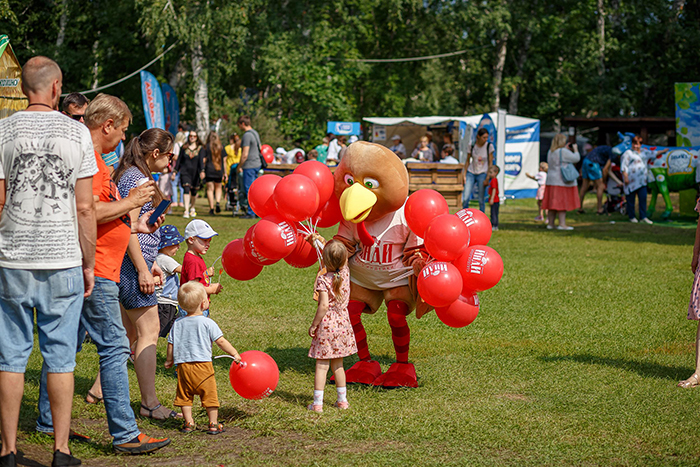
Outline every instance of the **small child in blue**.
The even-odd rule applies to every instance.
[[[160,323],[160,331],[159,336],[163,338],[167,336],[178,313],[178,307],[177,296],[180,283],[177,273],[181,273],[182,267],[173,257],[179,249],[181,244],[185,239],[180,234],[176,227],[172,225],[164,225],[160,227],[160,239],[158,256],[156,258],[156,262],[163,272],[165,278],[164,283],[157,286],[155,290],[158,300],[158,311]]]
[[[212,342],[216,343],[223,351],[232,356],[235,362],[239,363],[242,359],[235,348],[225,339],[219,326],[210,318],[203,316],[202,311],[209,307],[208,295],[204,286],[199,281],[191,281],[182,285],[178,293],[178,301],[181,308],[187,312],[187,316],[176,319],[169,333],[165,368],[171,368],[174,364],[178,365],[177,378],[178,376],[177,392],[174,405],[181,408],[184,418],[184,422],[181,432],[190,433],[196,429],[192,413],[194,395],[200,396],[202,406],[206,409],[209,421],[208,435],[216,435],[224,432],[223,425],[217,422],[219,402],[212,359]]]

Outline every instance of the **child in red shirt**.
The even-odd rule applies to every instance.
[[[497,176],[501,170],[496,164],[489,167],[486,180],[484,181],[484,185],[488,187],[488,193],[490,209],[490,217],[493,231],[498,231],[499,219],[499,214],[500,200],[498,195],[499,191]]]
[[[220,283],[212,283],[211,278],[214,272],[213,267],[207,268],[202,256],[208,251],[212,237],[219,235],[211,227],[208,223],[200,219],[195,219],[188,224],[185,229],[185,234],[188,250],[184,256],[181,275],[181,285],[193,280],[198,281],[204,286],[208,296],[220,293],[223,289]],[[209,316],[209,309],[203,311],[203,316]],[[182,316],[183,310],[179,310]]]

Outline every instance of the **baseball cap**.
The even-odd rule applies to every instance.
[[[390,139],[395,140],[399,140],[402,138],[398,135],[395,135]]]
[[[198,237],[204,239],[208,239],[219,234],[212,229],[212,228],[208,223],[200,219],[195,219],[188,224],[185,229],[185,238]]]
[[[177,245],[183,242],[185,238],[181,236],[178,230],[175,226],[171,225],[164,225],[160,227],[160,241],[158,249],[162,249],[171,246]]]
[[[358,141],[359,139],[356,135],[352,135],[349,140],[349,144],[351,144]]]
[[[286,154],[287,151],[283,148],[282,147],[278,147],[275,151],[275,153],[282,155]]]

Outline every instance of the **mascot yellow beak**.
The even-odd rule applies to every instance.
[[[369,215],[373,206],[375,205],[378,199],[374,193],[359,183],[355,183],[343,191],[339,201],[341,212],[344,219],[354,223],[359,223],[364,221]]]

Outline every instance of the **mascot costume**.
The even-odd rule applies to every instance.
[[[348,250],[351,284],[348,310],[356,339],[360,360],[346,372],[348,382],[370,384],[386,387],[417,387],[417,378],[414,366],[408,362],[410,331],[406,318],[417,306],[418,319],[431,308],[417,296],[416,276],[392,281],[411,266],[417,272],[424,266],[427,255],[422,246],[422,240],[409,230],[404,214],[404,205],[408,196],[408,173],[402,161],[386,147],[366,142],[356,142],[348,147],[334,174],[335,195],[339,198],[343,219],[334,238],[344,243]],[[362,313],[374,314],[385,301],[397,361],[383,375],[378,362],[371,359],[365,330],[362,321]]]

